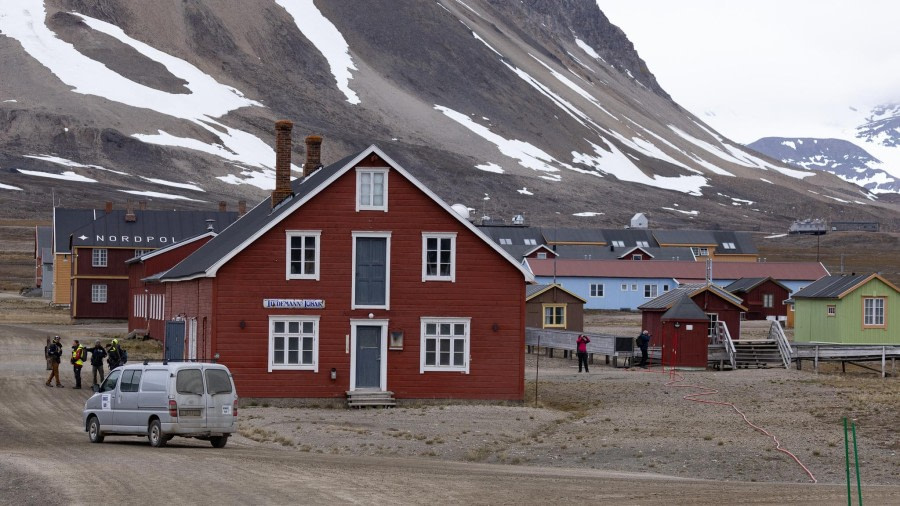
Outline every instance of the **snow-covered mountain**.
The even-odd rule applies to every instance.
[[[884,164],[865,150],[850,141],[837,139],[794,138],[766,137],[749,144],[750,148],[786,163],[810,170],[820,170],[834,174],[844,180],[858,185],[874,193],[900,193],[900,181],[882,168]]]
[[[434,0],[258,0],[189,0],[164,4],[135,0],[21,0],[0,4],[0,196],[4,216],[49,216],[48,188],[66,206],[101,206],[103,201],[149,200],[151,207],[211,208],[217,201],[260,200],[274,185],[274,120],[294,120],[295,165],[301,164],[305,134],[323,135],[322,158],[327,164],[375,143],[444,199],[502,218],[524,213],[532,224],[619,226],[637,211],[649,215],[654,226],[759,227],[784,228],[798,216],[879,220],[888,227],[899,224],[897,206],[826,173],[789,167],[727,140],[671,100],[621,30],[610,23],[593,0]]]

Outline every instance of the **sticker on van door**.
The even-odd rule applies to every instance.
[[[230,415],[231,413],[231,408],[233,408],[229,405],[223,405],[222,408],[222,414],[225,415]]]
[[[104,410],[111,410],[111,394],[101,394],[101,409]]]

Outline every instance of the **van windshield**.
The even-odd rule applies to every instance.
[[[226,371],[219,369],[206,369],[207,389],[208,393],[213,395],[223,393],[232,393],[232,387],[230,379]]]
[[[203,381],[200,369],[185,369],[178,371],[176,379],[176,391],[180,394],[188,394],[203,395]]]

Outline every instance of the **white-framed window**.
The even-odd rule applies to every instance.
[[[139,257],[143,255],[151,252],[155,250],[153,249],[135,249],[134,251],[134,255],[135,257]]]
[[[107,284],[92,284],[91,289],[91,303],[107,303]]]
[[[532,238],[528,238],[524,239],[524,244],[527,245],[537,245],[537,243],[536,239]]]
[[[105,248],[94,248],[92,251],[92,267],[107,267],[108,263],[108,250]]]
[[[640,261],[643,257],[643,255],[639,254],[633,254],[632,256],[632,260]]]
[[[836,316],[836,306],[834,305],[827,305],[826,308],[826,314],[828,317],[832,317]]]
[[[631,291],[637,291],[638,289],[638,284],[632,284],[631,287]]]
[[[611,242],[614,247],[623,247],[625,246],[624,241],[622,241],[615,240]]]
[[[543,304],[543,328],[566,328],[566,304]]]
[[[308,279],[319,280],[320,250],[320,243],[321,231],[298,231],[288,230],[286,234],[286,279]]]
[[[709,255],[707,247],[691,247],[692,251],[695,257],[696,256],[707,256]]]
[[[723,244],[723,248],[726,249],[732,250],[736,249],[736,247],[735,243],[731,242],[724,242]]]
[[[624,292],[628,291],[628,285],[626,284],[622,284],[620,288],[620,291]]]
[[[885,327],[885,298],[881,297],[865,297],[863,300],[863,306],[864,314],[863,325],[867,327]]]
[[[421,319],[421,343],[420,368],[421,372],[434,371],[444,371],[469,372],[470,338],[470,318],[455,318],[427,317]]]
[[[499,240],[499,244],[502,245],[512,245],[512,239],[510,238],[500,238]]]
[[[636,241],[636,246],[641,247],[649,247],[649,245],[648,241]]]
[[[658,293],[658,285],[652,284],[644,284],[644,298],[653,298],[657,297]]]
[[[669,291],[670,289],[670,285],[666,284],[664,284],[663,287],[663,293],[665,293]]]
[[[357,176],[357,211],[369,210],[384,211],[388,210],[387,199],[388,201],[388,168],[375,169],[365,168],[358,168],[356,172]]]
[[[545,252],[538,252],[536,255],[537,259],[546,259],[547,257],[547,253]]]
[[[592,283],[590,286],[590,297],[604,297],[604,285],[600,283]]]
[[[390,282],[391,232],[352,232],[353,249],[352,256],[352,294],[351,309],[390,309]]]
[[[712,338],[717,336],[718,330],[718,321],[719,321],[717,313],[706,313],[709,320],[708,329],[708,337]]]
[[[423,232],[422,237],[422,281],[455,281],[455,253],[456,233],[437,233]]]
[[[269,372],[276,370],[303,370],[318,371],[319,325],[319,316],[269,316]]]
[[[772,293],[764,293],[763,296],[762,306],[765,308],[773,308],[774,306],[774,294]]]

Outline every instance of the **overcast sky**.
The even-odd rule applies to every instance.
[[[900,101],[900,0],[596,0],[604,14],[627,35],[664,89],[680,104],[727,137],[744,144],[765,136],[835,137],[857,125],[873,105]]]

